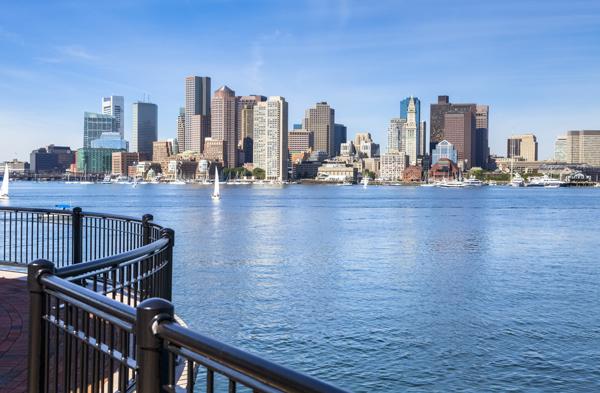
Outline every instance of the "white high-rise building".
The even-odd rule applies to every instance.
[[[413,97],[410,97],[408,106],[406,123],[405,130],[405,153],[408,157],[408,160],[411,165],[415,165],[417,161],[417,157],[421,148],[420,143],[420,132],[419,128],[420,124],[417,122],[415,101]]]
[[[256,103],[254,107],[253,152],[254,167],[263,169],[267,180],[283,181],[288,179],[288,104],[283,97],[277,96],[272,96],[265,101]]]
[[[558,162],[567,162],[567,136],[563,135],[556,138],[555,145],[555,147],[554,160]]]
[[[124,139],[124,96],[111,96],[109,97],[102,97],[102,114],[107,115],[113,116],[115,119],[115,131],[119,133],[121,139]]]
[[[388,153],[404,151],[405,147],[405,143],[404,134],[406,124],[406,120],[399,118],[392,118],[388,127]]]

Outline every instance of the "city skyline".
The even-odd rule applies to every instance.
[[[5,93],[1,99],[0,129],[6,142],[0,146],[1,159],[26,158],[33,146],[52,144],[80,147],[81,115],[86,110],[98,111],[98,98],[114,95],[125,96],[125,139],[131,139],[131,104],[147,94],[160,108],[158,139],[175,138],[179,108],[184,105],[181,79],[188,75],[209,75],[214,87],[226,84],[240,94],[282,95],[290,105],[290,125],[301,121],[305,110],[317,102],[326,101],[336,110],[336,119],[347,126],[349,139],[358,132],[371,132],[375,141],[385,143],[389,119],[398,116],[399,100],[411,95],[421,98],[421,120],[429,119],[429,106],[440,95],[450,95],[453,102],[480,102],[490,106],[489,135],[491,154],[504,154],[506,139],[514,134],[534,133],[538,137],[541,159],[552,158],[555,138],[573,129],[597,129],[600,119],[596,112],[599,100],[594,94],[600,84],[600,79],[593,67],[597,60],[600,5],[588,1],[566,4],[545,1],[543,9],[534,3],[470,4],[448,5],[436,2],[402,8],[386,1],[370,7],[350,2],[273,5],[259,3],[251,14],[245,5],[233,7],[229,4],[148,6],[138,15],[129,11],[140,4],[134,1],[105,8],[106,15],[119,16],[119,31],[100,34],[104,22],[94,21],[93,6],[68,3],[34,5],[40,12],[31,15],[28,4],[7,4],[0,20],[0,48],[11,55],[0,60],[0,85]],[[237,43],[230,32],[215,38],[219,17],[226,15],[240,28],[261,26]],[[406,11],[428,15],[421,23],[414,22],[410,41],[396,39],[406,32],[392,16],[402,18]],[[210,34],[189,57],[177,56],[185,29],[193,38]],[[204,15],[208,22],[201,27],[185,23],[163,35],[161,28],[174,26],[175,16],[191,23]],[[409,48],[421,52],[410,64],[388,53]],[[308,27],[332,21],[330,29],[300,29],[290,22],[301,17]],[[450,43],[457,38],[468,39],[470,44],[458,49]],[[116,35],[127,35],[127,44],[114,45]],[[460,22],[475,17],[467,30]],[[31,26],[19,22],[27,18]],[[152,48],[152,58],[145,50]],[[449,11],[455,18],[447,18]]]

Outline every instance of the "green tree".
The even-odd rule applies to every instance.
[[[252,170],[252,175],[253,175],[255,179],[261,180],[265,179],[266,175],[265,170],[261,168],[254,168],[253,172]]]
[[[370,180],[374,180],[375,178],[375,173],[366,169],[363,172],[363,176],[369,177]]]

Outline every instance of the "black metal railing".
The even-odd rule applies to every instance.
[[[8,263],[25,264],[40,259],[52,260],[58,268],[82,262],[93,261],[131,251],[162,238],[162,227],[152,222],[153,217],[147,214],[140,219],[124,216],[84,212],[78,207],[71,210],[19,208],[0,207],[0,236],[2,240],[2,251],[0,255],[0,262]]]
[[[0,208],[3,224],[0,234],[5,245],[3,262],[28,264],[28,282],[30,294],[30,327],[28,392],[139,392],[148,393],[205,391],[210,393],[225,389],[229,392],[237,392],[239,387],[255,392],[343,392],[336,387],[270,362],[199,334],[177,323],[171,301],[174,231],[152,223],[152,216],[146,215],[140,220],[129,217],[85,213],[77,208],[70,211]]]

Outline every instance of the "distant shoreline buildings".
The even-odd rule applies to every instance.
[[[334,108],[327,101],[319,101],[305,110],[302,120],[289,129],[288,102],[282,96],[239,95],[226,84],[211,92],[211,78],[207,76],[189,76],[184,79],[185,93],[182,106],[173,122],[176,127],[174,138],[159,141],[158,106],[154,103],[139,101],[131,104],[131,126],[130,143],[125,140],[125,98],[117,95],[102,97],[99,113],[84,112],[82,148],[76,150],[52,145],[32,151],[29,164],[15,160],[9,162],[17,171],[39,175],[114,175],[143,178],[190,179],[206,180],[212,176],[215,165],[221,168],[225,177],[249,177],[281,182],[290,179],[315,179],[321,181],[356,181],[365,176],[391,182],[416,182],[445,173],[449,178],[474,168],[491,171],[538,171],[546,165],[600,167],[600,130],[569,131],[556,139],[554,161],[539,161],[537,137],[531,133],[508,136],[506,157],[491,156],[489,146],[489,106],[475,103],[452,103],[448,95],[441,95],[430,106],[429,131],[421,113],[421,99],[412,95],[399,100],[399,112],[387,123],[387,149],[383,152],[369,132],[356,132],[354,139],[349,139],[347,126],[337,121]]]

